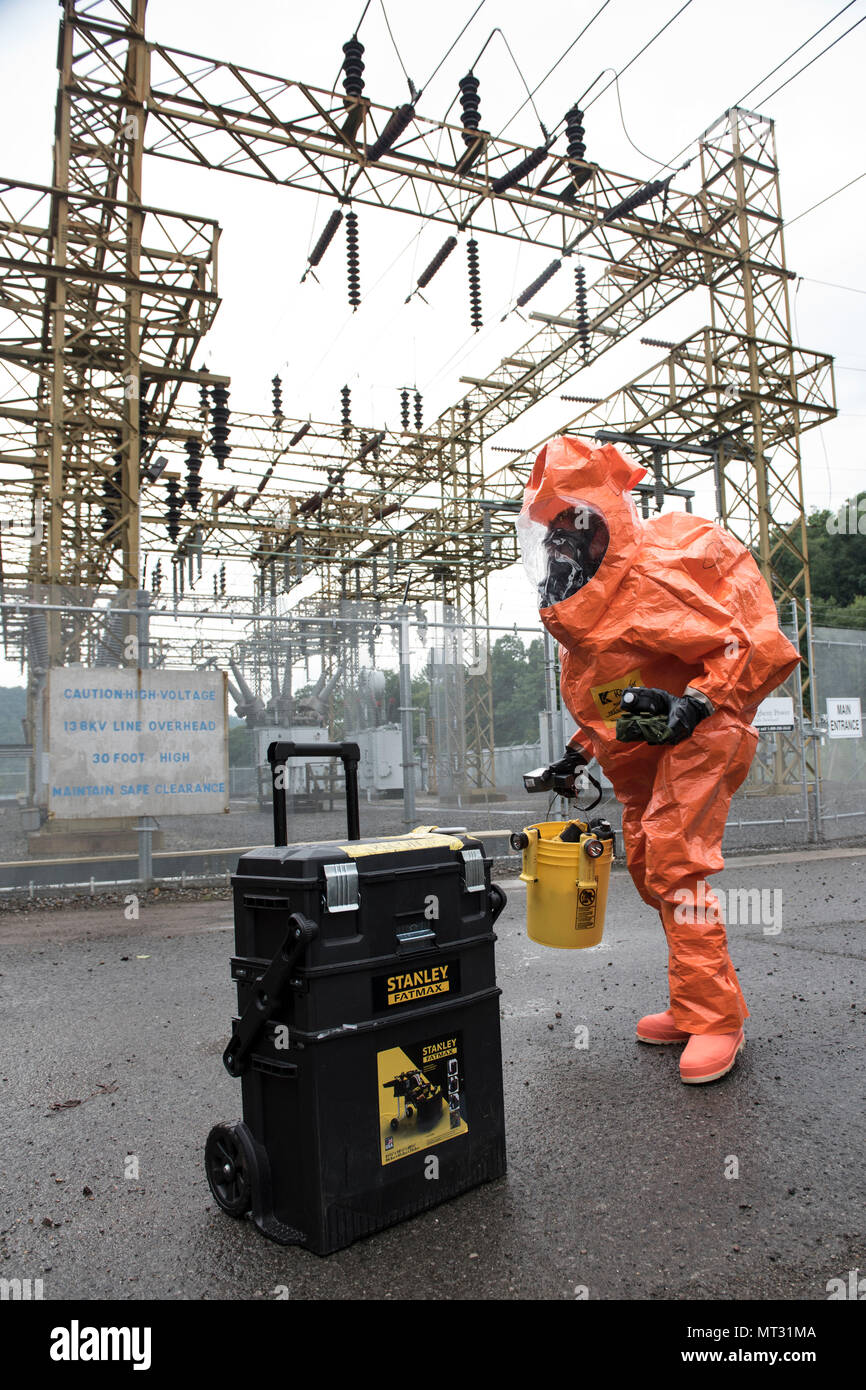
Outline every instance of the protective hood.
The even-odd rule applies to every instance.
[[[593,626],[628,570],[642,542],[642,524],[629,492],[646,474],[644,467],[628,462],[612,444],[599,447],[581,439],[564,436],[550,441],[540,452],[525,490],[523,506],[516,526],[525,567],[535,588],[542,622],[562,644]],[[584,547],[579,552],[569,549],[567,531],[583,531]]]
[[[537,585],[540,619],[560,643],[562,699],[578,726],[571,744],[588,758],[596,755],[623,809],[624,840],[633,881],[645,902],[659,908],[668,942],[670,1002],[675,1024],[683,1034],[734,1034],[748,1013],[728,952],[725,934],[706,888],[706,876],[724,868],[721,845],[730,799],[747,774],[758,736],[749,726],[756,705],[796,668],[800,655],[779,629],[773,598],[750,552],[725,529],[701,517],[673,511],[642,521],[628,493],[646,474],[609,445],[594,449],[586,440],[557,437],[540,452],[527,488],[518,526],[525,562]],[[634,686],[706,697],[713,709],[680,744],[666,746],[623,742],[616,737],[623,692]],[[538,580],[538,557],[548,557],[542,584]],[[562,592],[561,601],[543,601]]]

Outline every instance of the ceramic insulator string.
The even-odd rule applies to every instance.
[[[354,311],[360,305],[361,299],[359,261],[359,248],[357,215],[353,212],[348,212],[346,216],[346,237],[348,288],[348,300]]]
[[[476,330],[482,328],[482,311],[478,244],[476,239],[472,238],[467,241],[467,252],[470,308],[470,319],[472,327]]]

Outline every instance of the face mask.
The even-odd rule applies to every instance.
[[[540,607],[545,608],[561,602],[576,593],[593,578],[602,562],[610,538],[604,516],[595,508],[582,502],[568,503],[565,499],[560,509],[545,522],[536,521],[530,516],[522,518],[518,523],[522,555],[528,572],[532,578]]]
[[[539,586],[540,606],[548,606],[562,601],[576,592],[586,583],[593,571],[588,561],[592,531],[588,528],[576,529],[570,526],[565,527],[554,524],[549,528],[544,541],[544,548],[547,555],[546,573]]]
[[[547,607],[560,602],[578,591],[587,581],[588,576],[585,569],[576,557],[568,555],[567,551],[550,548],[546,574],[539,586],[539,607]]]

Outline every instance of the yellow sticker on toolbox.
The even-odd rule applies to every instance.
[[[621,706],[621,697],[625,690],[631,686],[642,686],[644,683],[639,669],[635,669],[600,686],[591,687],[590,692],[596,705],[606,724],[613,725],[623,713]]]
[[[374,841],[355,841],[338,847],[351,858],[356,858],[379,854],[408,852],[420,849],[445,848],[455,851],[463,850],[464,846],[462,841],[451,836],[435,833],[425,829],[421,833],[413,832],[404,836],[387,837]]]

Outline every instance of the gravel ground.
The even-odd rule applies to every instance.
[[[107,910],[120,911],[125,907],[128,894],[105,889],[94,893],[48,892],[32,898],[25,896],[0,899],[0,919],[18,916],[31,918],[43,912],[54,913],[74,909],[75,913],[92,914],[95,919]],[[137,895],[140,909],[161,905],[180,904],[185,905],[212,902],[232,903],[232,888],[223,884],[197,883],[189,887],[159,886]]]

